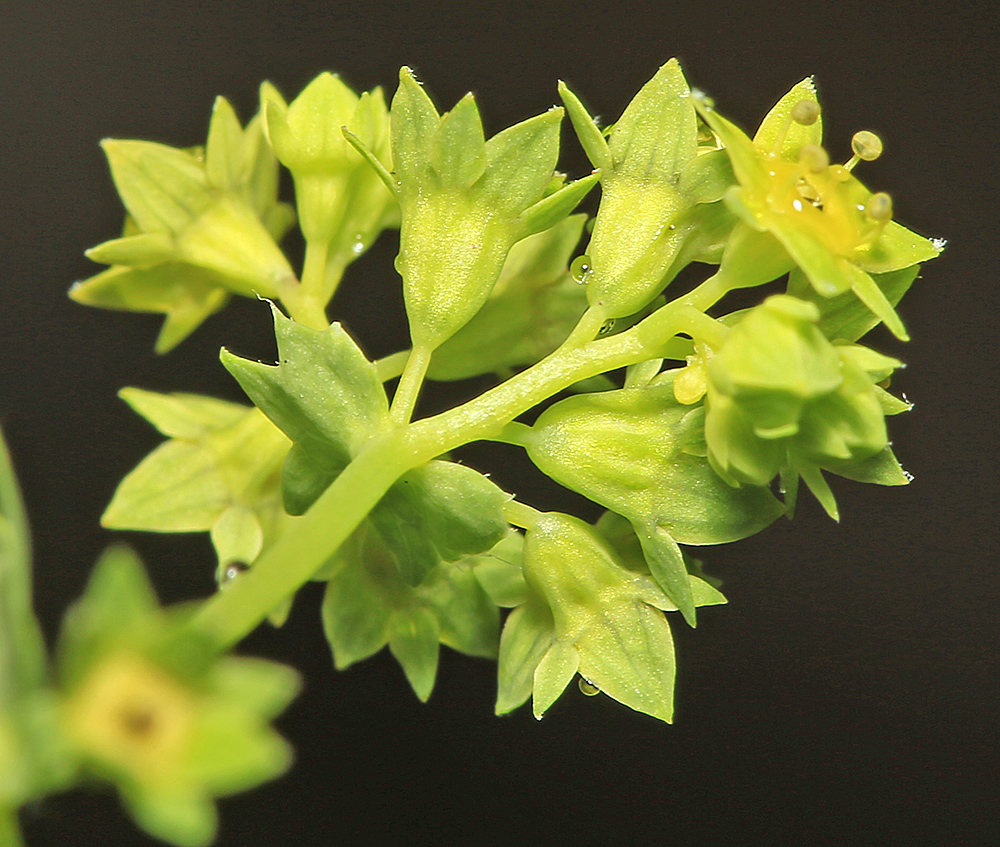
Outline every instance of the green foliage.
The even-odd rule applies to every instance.
[[[283,622],[296,591],[310,579],[327,582],[321,616],[336,668],[346,668],[388,647],[420,701],[433,693],[441,646],[498,662],[496,712],[506,714],[531,699],[536,718],[547,712],[572,681],[664,722],[672,720],[676,666],[669,611],[695,624],[697,608],[727,601],[684,548],[738,542],[794,510],[800,478],[835,519],[840,514],[826,474],[883,486],[909,482],[889,445],[887,418],[911,407],[887,390],[900,361],[860,343],[880,322],[905,339],[897,308],[924,263],[943,248],[892,221],[892,200],[858,181],[853,169],[882,151],[878,137],[859,132],[847,164],[832,164],[822,144],[822,113],[810,78],[781,97],[750,138],[689,85],[672,59],[636,95],[615,124],[601,128],[565,84],[558,91],[594,171],[573,181],[557,171],[563,109],[555,108],[487,137],[471,93],[442,115],[406,67],[388,109],[380,88],[358,96],[333,74],[321,73],[289,105],[269,83],[261,86],[259,113],[243,128],[226,100],[217,99],[204,148],[176,148],[144,141],[105,141],[104,150],[127,215],[123,233],[87,253],[110,267],[70,291],[83,304],[166,315],[156,350],[171,349],[235,294],[271,299],[279,361],[271,365],[222,352],[221,360],[255,405],[250,407],[198,395],[123,389],[121,396],[168,439],[124,478],[102,518],[106,528],[211,534],[220,589],[209,600],[162,611],[136,557],[120,547],[107,553],[63,627],[53,675],[31,610],[28,531],[5,451],[0,451],[0,837],[17,838],[12,815],[26,801],[92,777],[114,783],[141,828],[175,845],[207,845],[216,831],[214,797],[251,787],[284,771],[289,749],[267,725],[297,690],[292,670],[225,654],[262,621]],[[399,271],[413,346],[374,363],[326,311],[348,266],[389,226],[400,225]],[[487,438],[520,447],[547,476],[609,510],[593,525],[560,513],[541,513],[450,456],[465,444]],[[498,379],[483,394],[434,416],[420,417],[423,380]],[[780,290],[748,309],[725,312],[726,294],[786,278]],[[277,245],[296,218],[306,242],[299,275]],[[714,267],[673,301],[665,292],[678,272],[694,262]],[[280,161],[294,179],[297,212],[278,199]],[[594,219],[572,211],[598,182],[602,196]]]

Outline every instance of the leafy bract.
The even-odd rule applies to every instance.
[[[168,438],[123,479],[101,520],[108,528],[168,532],[210,531],[219,557],[219,577],[230,562],[248,565],[282,532],[289,520],[282,507],[279,488],[280,469],[289,449],[289,440],[257,409],[201,395],[156,393],[127,387],[119,395]]]
[[[363,525],[338,553],[337,573],[328,581],[323,606],[324,627],[338,670],[373,655],[388,644],[419,699],[426,702],[433,688],[438,664],[439,642],[469,655],[496,658],[499,638],[499,614],[497,606],[483,589],[475,571],[480,557],[463,557],[451,563],[440,559],[414,583],[403,560],[370,524]]]
[[[784,512],[780,504],[764,486],[730,487],[711,467],[700,444],[704,418],[703,410],[678,403],[670,381],[661,381],[655,384],[568,398],[545,410],[526,437],[529,456],[550,477],[629,519],[643,545],[652,575],[690,621],[694,622],[694,603],[679,543],[701,545],[731,542],[758,532]]]

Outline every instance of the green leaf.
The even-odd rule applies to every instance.
[[[337,322],[322,332],[295,323],[273,308],[279,363],[275,367],[240,358],[224,350],[221,360],[254,402],[294,443],[286,465],[283,480],[286,507],[291,514],[302,514],[357,453],[370,437],[384,429],[388,420],[387,399],[374,367]]]

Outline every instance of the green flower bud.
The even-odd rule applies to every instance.
[[[608,133],[607,142],[578,98],[562,83],[559,90],[579,137],[594,166],[601,170],[602,199],[587,252],[589,269],[586,291],[590,305],[613,319],[635,314],[648,304],[687,263],[705,259],[704,252],[711,247],[710,233],[721,222],[728,232],[736,218],[720,207],[709,209],[702,204],[716,205],[734,179],[725,155],[717,151],[699,154],[697,120],[689,87],[676,60],[671,60],[643,87]],[[721,212],[724,221],[707,222]]]
[[[789,469],[802,474],[832,515],[836,508],[818,470],[848,468],[883,451],[888,443],[882,403],[870,370],[878,377],[900,364],[863,348],[833,346],[819,330],[820,311],[813,305],[786,295],[776,295],[749,312],[732,330],[708,364],[705,430],[709,459],[718,473],[731,484],[767,485],[778,473]]]
[[[273,99],[266,104],[267,134],[278,158],[293,174],[301,228],[307,240],[331,244],[328,261],[339,261],[345,265],[367,249],[387,224],[395,207],[393,196],[364,158],[344,136],[343,129],[348,128],[385,167],[389,164],[389,116],[381,88],[357,96],[335,75],[323,72],[313,80],[287,108],[280,100]]]
[[[441,116],[408,68],[403,68],[392,106],[392,143],[395,185],[402,213],[400,252],[395,265],[402,276],[413,347],[433,351],[472,318],[488,298],[512,245],[526,236],[552,226],[568,215],[598,178],[593,175],[547,195],[558,155],[562,110],[557,108],[513,126],[485,142],[478,109],[472,96],[467,94],[451,111]]]

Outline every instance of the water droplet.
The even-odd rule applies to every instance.
[[[241,561],[232,561],[225,566],[222,572],[220,583],[220,588],[225,588],[243,573],[249,570],[249,565]]]
[[[905,470],[901,471],[908,482],[912,482],[915,478],[913,474]]]
[[[587,679],[580,677],[578,680],[578,687],[583,694],[587,696],[595,696],[600,693],[600,689]]]
[[[930,240],[932,244],[936,250],[941,251],[945,248],[948,242],[947,239],[939,238],[931,238]]]
[[[615,326],[615,319],[607,319],[603,324],[598,333],[599,336],[603,336],[608,334]]]
[[[573,260],[570,266],[570,273],[577,283],[584,284],[588,282],[593,270],[590,260],[590,256],[582,255]]]
[[[364,243],[362,234],[359,233],[355,235],[351,250],[355,255],[359,255],[364,252],[366,246]]]

